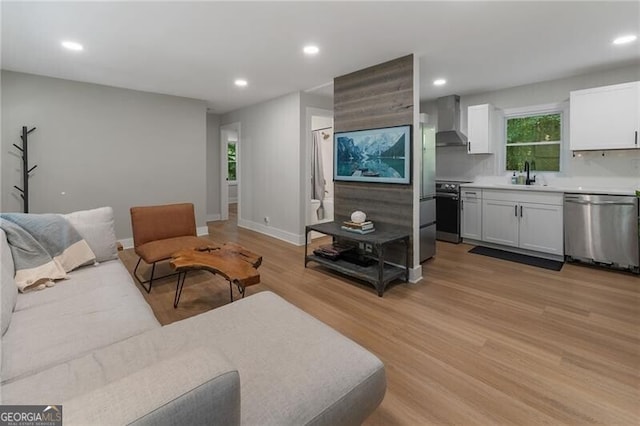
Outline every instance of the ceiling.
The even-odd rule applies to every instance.
[[[213,112],[223,113],[291,92],[316,88],[319,93],[332,94],[332,78],[411,53],[420,57],[421,100],[427,100],[454,93],[464,95],[570,76],[640,62],[640,42],[614,47],[611,42],[617,36],[629,33],[640,35],[640,1],[575,2],[483,2],[361,2],[18,2],[1,1],[1,41],[3,69],[206,100]],[[61,40],[73,40],[85,45],[83,52],[70,52],[60,46]],[[320,53],[312,58],[302,54],[302,47],[310,42],[320,46]],[[239,89],[233,83],[236,78],[246,78],[250,85]],[[434,87],[431,81],[440,77],[448,79],[446,86]]]

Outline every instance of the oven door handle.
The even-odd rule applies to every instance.
[[[459,197],[459,195],[458,194],[448,193],[438,193],[437,195],[436,193],[436,198],[445,198],[457,200]]]

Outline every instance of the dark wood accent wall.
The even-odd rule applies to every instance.
[[[334,79],[334,131],[339,132],[405,125],[413,125],[413,54],[403,57],[339,77]],[[410,185],[340,182],[334,182],[335,221],[343,220],[356,210],[364,211],[370,219],[380,225],[403,227],[412,235],[413,213],[413,181]],[[390,248],[390,260],[399,263],[404,262],[404,247]]]
[[[349,74],[334,79],[334,128],[336,132],[357,130],[413,124],[413,54],[404,57],[368,68]]]

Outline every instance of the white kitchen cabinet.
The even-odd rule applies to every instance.
[[[484,190],[482,204],[482,240],[491,243],[561,256],[563,255],[563,195],[559,193],[524,192],[514,191]]]
[[[492,105],[488,104],[469,106],[467,112],[467,132],[468,136],[467,151],[470,154],[488,154],[493,153],[493,146],[496,135],[496,110]]]
[[[636,149],[640,147],[639,135],[640,127],[640,81],[575,91],[570,92],[570,150],[578,150]]]
[[[482,228],[482,240],[488,242],[509,246],[519,247],[519,220],[517,214],[517,202],[506,200],[488,200],[484,199],[482,205],[483,209],[482,213],[483,217]]]
[[[482,238],[482,189],[463,189],[461,192],[461,234],[462,238],[478,240]]]
[[[563,255],[563,207],[560,205],[555,205],[531,203],[519,203],[520,220],[519,227],[519,247],[525,249],[543,252],[552,254]]]

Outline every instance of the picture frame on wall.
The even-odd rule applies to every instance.
[[[334,133],[334,181],[369,182],[403,184],[411,184],[411,125],[399,126]]]

